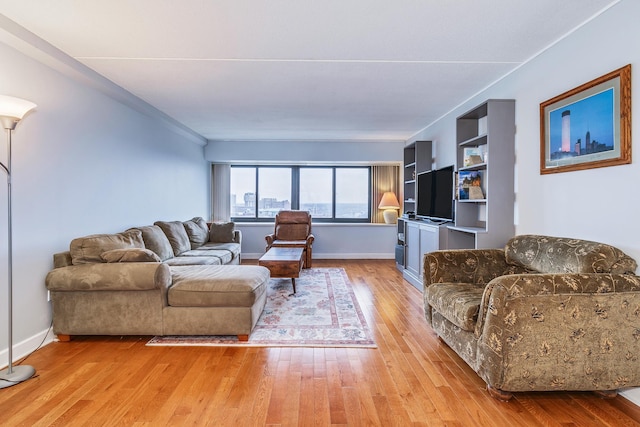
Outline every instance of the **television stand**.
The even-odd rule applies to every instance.
[[[404,258],[404,264],[402,270],[403,278],[419,290],[422,291],[424,287],[422,280],[423,265],[425,253],[447,248],[447,221],[440,223],[436,223],[431,220],[423,219],[410,220],[402,218],[398,220],[399,228],[403,228]]]

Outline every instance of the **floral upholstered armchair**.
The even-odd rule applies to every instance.
[[[312,264],[312,245],[315,238],[311,231],[312,223],[311,215],[308,211],[292,210],[282,210],[276,214],[274,233],[265,236],[267,252],[272,247],[296,247],[303,248],[303,268],[311,268]]]
[[[426,254],[424,265],[424,303],[426,319],[438,336],[472,367],[487,384],[487,389],[492,396],[502,400],[510,400],[513,392],[562,390],[595,391],[604,396],[615,396],[618,389],[640,386],[640,277],[635,275],[636,262],[617,248],[604,244],[582,240],[533,235],[521,235],[511,239],[503,249],[465,250],[444,250]]]

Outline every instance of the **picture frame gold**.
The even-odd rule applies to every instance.
[[[631,163],[631,63],[620,68],[552,98],[540,104],[540,174],[548,174],[627,164]]]

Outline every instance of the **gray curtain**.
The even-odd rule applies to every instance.
[[[226,164],[212,164],[212,198],[211,196],[212,204],[212,222],[226,222],[230,220],[230,165]]]

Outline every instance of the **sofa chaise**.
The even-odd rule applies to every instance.
[[[513,392],[562,390],[594,391],[605,397],[615,396],[618,389],[640,386],[640,277],[635,275],[636,262],[617,248],[605,244],[576,239],[531,235],[513,237],[503,249],[461,250],[444,250],[426,254],[424,262],[424,305],[426,319],[441,340],[454,350],[486,382],[489,393],[500,400],[510,400]]]
[[[72,335],[237,335],[240,340],[247,340],[266,303],[266,289],[270,274],[268,269],[258,266],[240,265],[241,249],[241,233],[233,228],[233,223],[219,224],[208,224],[200,217],[187,221],[158,221],[152,225],[132,228],[120,233],[91,235],[75,239],[71,242],[69,251],[54,255],[54,269],[46,276],[46,285],[51,294],[53,313],[53,331],[61,341],[69,340]]]

